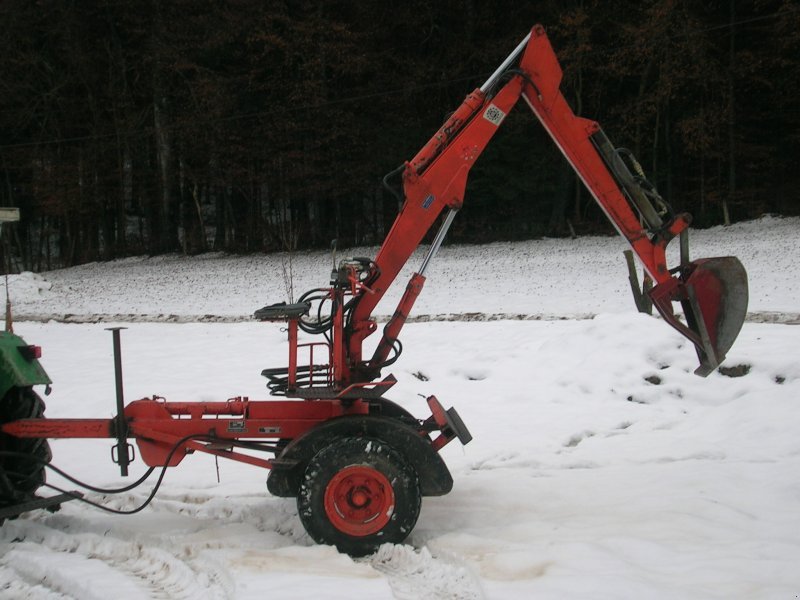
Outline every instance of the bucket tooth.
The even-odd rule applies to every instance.
[[[740,332],[746,316],[748,300],[748,286],[746,270],[736,257],[714,257],[694,261],[681,268],[680,277],[662,283],[652,289],[650,295],[659,312],[667,322],[695,344],[700,364],[695,374],[706,377],[721,363]],[[686,323],[681,322],[673,311],[672,302],[681,302]]]

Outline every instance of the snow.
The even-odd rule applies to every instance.
[[[235,256],[211,253],[190,259],[177,255],[133,258],[106,263],[94,263],[38,275],[27,273],[10,277],[9,287],[16,317],[27,320],[108,321],[243,321],[251,319],[254,310],[268,303],[289,299],[283,276],[291,264],[288,255]],[[489,245],[443,247],[426,274],[429,281],[414,308],[415,317],[458,318],[471,314],[478,318],[517,318],[540,319],[586,318],[596,314],[627,312],[632,308],[626,263],[621,255],[627,244],[618,236],[494,243]],[[749,310],[759,321],[798,316],[800,304],[800,280],[790,275],[799,271],[797,245],[800,222],[797,218],[765,217],[758,221],[691,232],[692,257],[738,256],[748,271],[751,286]],[[306,290],[327,285],[332,262],[330,252],[297,252],[291,259],[295,299]],[[412,273],[419,268],[426,247],[414,255],[376,311],[376,315],[391,316]],[[337,256],[375,256],[377,248],[357,248],[339,252]],[[671,264],[676,264],[677,241],[669,245]]]
[[[194,454],[169,471],[154,503],[132,516],[113,516],[75,501],[56,514],[37,510],[5,523],[0,531],[0,598],[354,598],[699,598],[794,598],[800,594],[800,481],[800,361],[800,267],[797,246],[800,219],[768,217],[754,222],[693,233],[693,256],[739,255],[750,276],[750,315],[725,365],[748,365],[746,376],[693,376],[697,361],[690,343],[657,319],[634,312],[621,245],[615,237],[444,247],[432,266],[414,314],[429,316],[403,330],[404,354],[392,368],[399,381],[388,396],[420,417],[427,413],[423,397],[434,393],[446,407],[454,404],[475,438],[466,448],[454,442],[441,451],[456,481],[450,495],[424,499],[418,524],[404,545],[385,545],[373,556],[354,560],[329,547],[314,545],[302,529],[293,501],[269,496],[263,470],[220,460],[218,481],[214,458]],[[213,254],[194,258],[137,258],[9,278],[18,334],[44,348],[43,364],[55,383],[46,404],[48,417],[111,417],[114,411],[113,355],[108,327],[121,324],[126,400],[159,395],[171,400],[223,400],[236,396],[267,398],[261,369],[286,364],[286,336],[279,325],[248,321],[254,309],[285,297],[281,256],[237,257]],[[137,459],[129,479],[120,478],[107,440],[53,440],[54,464],[99,486],[123,486],[145,470]],[[292,257],[296,291],[326,284],[331,262],[326,252]],[[136,508],[151,491],[148,485],[112,498],[89,492],[86,497],[122,509]],[[380,315],[390,315],[402,289],[377,308]],[[355,249],[346,255],[371,255],[375,249]],[[73,488],[51,473],[48,482]]]

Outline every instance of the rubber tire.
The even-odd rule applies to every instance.
[[[312,539],[318,543],[336,546],[338,550],[352,556],[362,556],[373,553],[383,543],[401,543],[412,531],[420,512],[421,498],[419,479],[416,471],[399,452],[380,440],[356,437],[347,437],[336,441],[325,447],[313,457],[307,466],[297,499],[298,512],[302,523]],[[325,506],[326,491],[339,472],[352,467],[365,467],[365,472],[374,471],[378,478],[384,477],[391,486],[394,497],[394,507],[388,522],[377,531],[366,535],[356,535],[343,531],[330,519]]]
[[[49,463],[52,457],[48,440],[44,438],[20,438],[0,433],[0,451],[18,453],[25,456],[0,456],[0,469],[8,479],[11,489],[0,484],[0,506],[12,505],[33,498],[36,492],[46,482],[45,465]],[[0,401],[0,423],[6,423],[25,418],[43,418],[45,407],[44,403],[31,387],[12,387]]]

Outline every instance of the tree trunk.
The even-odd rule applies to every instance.
[[[706,204],[705,191],[705,183],[706,185],[705,177],[706,165],[705,152],[701,151],[699,158],[700,163],[699,168],[700,168],[699,179],[699,202],[701,218],[705,219]],[[705,97],[702,95],[700,110],[701,122],[705,124]]]
[[[672,150],[671,141],[670,118],[670,106],[669,99],[667,99],[664,111],[664,133],[665,155],[665,180],[666,184],[664,189],[668,203],[672,198]]]
[[[722,196],[723,225],[730,226],[730,218],[728,200],[733,200],[736,192],[736,166],[735,131],[735,106],[734,83],[735,59],[735,31],[734,27],[735,19],[735,0],[729,0],[730,22],[729,55],[728,92],[728,99],[729,103],[728,110],[728,140],[729,144],[728,169],[728,197]]]
[[[581,184],[570,165],[565,160],[559,171],[559,192],[555,194],[551,213],[547,228],[547,234],[556,236],[562,234],[565,224],[565,216],[568,208],[570,197],[573,192],[573,188]]]
[[[153,37],[153,44],[156,55],[153,73],[153,118],[160,189],[159,204],[155,215],[158,221],[155,230],[157,237],[155,251],[160,252],[169,252],[178,249],[175,197],[175,178],[173,160],[172,136],[168,120],[169,103],[163,69],[160,42],[164,37],[162,19],[160,9],[160,2],[156,0],[154,8],[155,15]]]
[[[167,100],[156,83],[154,87],[154,121],[156,148],[160,188],[160,199],[155,217],[159,220],[155,228],[157,234],[156,247],[156,252],[166,252],[176,249],[176,233],[173,229],[173,206],[174,202],[173,197],[174,174],[172,166],[172,158],[171,135],[167,125],[165,111]]]

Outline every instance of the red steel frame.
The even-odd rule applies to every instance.
[[[124,417],[128,424],[128,436],[136,439],[143,461],[149,466],[176,466],[189,451],[199,451],[269,469],[273,461],[252,456],[225,446],[226,441],[292,439],[300,436],[319,424],[335,417],[368,414],[370,406],[364,401],[343,402],[339,399],[307,401],[284,400],[252,401],[246,398],[237,398],[224,402],[166,402],[155,398],[134,401],[125,406]],[[116,438],[114,419],[49,419],[22,419],[3,426],[3,432],[19,437],[52,438]],[[212,441],[203,442],[185,439],[190,437]]]

